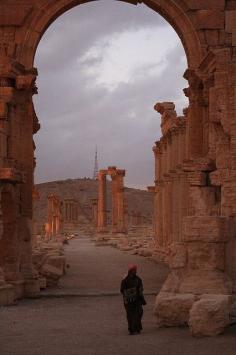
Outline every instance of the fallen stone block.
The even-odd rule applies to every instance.
[[[138,254],[141,256],[148,257],[152,256],[152,251],[148,249],[140,249]]]
[[[157,318],[157,323],[159,327],[187,326],[189,319],[189,312],[193,305],[195,300],[195,296],[190,294],[177,294],[161,293],[157,296],[155,305],[154,312]]]
[[[203,295],[200,300],[194,303],[190,311],[189,325],[192,335],[197,337],[208,336],[215,336],[220,334],[224,332],[225,328],[229,325],[230,321],[230,296],[226,295]]]
[[[128,246],[127,246],[120,247],[120,250],[123,251],[128,251],[132,250],[132,247]]]

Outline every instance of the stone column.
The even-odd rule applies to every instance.
[[[176,172],[172,174],[172,224],[172,238],[171,242],[178,242],[179,240],[179,204],[183,202],[178,198],[180,198],[179,193],[179,182],[178,175]]]
[[[70,234],[74,234],[77,233],[78,229],[78,222],[79,224],[78,217],[78,201],[74,199],[66,199],[68,200],[64,200],[64,212],[63,229],[64,233]],[[58,214],[60,217],[60,206],[58,209]]]
[[[112,204],[112,214],[111,218],[112,226],[112,233],[117,233],[118,227],[118,191],[119,189],[117,177],[117,168],[114,166],[110,166],[112,167],[108,167],[108,173],[111,177],[112,182],[111,185]]]
[[[118,169],[116,172],[116,176],[117,196],[117,232],[120,233],[126,233],[127,231],[125,223],[125,208],[124,189],[124,182],[125,170]]]
[[[47,221],[46,223],[48,227],[47,233],[47,237],[49,241],[52,238],[53,234],[53,201],[53,196],[51,193],[47,198]]]
[[[125,218],[124,216],[125,220],[125,230],[128,231],[129,225],[130,224],[129,217],[128,202],[127,198],[124,198],[124,214]]]
[[[204,142],[203,127],[203,123],[206,118],[207,121],[207,113],[208,115],[207,106],[207,102],[204,101],[203,84],[201,78],[197,75],[195,71],[189,69],[185,71],[184,77],[189,83],[189,88],[185,89],[184,92],[189,99],[190,104],[188,112],[188,143],[187,141],[188,149],[188,158],[193,159],[198,158],[203,156],[204,152]]]
[[[96,198],[97,199],[92,199],[92,210],[93,224],[97,229],[98,225],[98,199]]]
[[[35,219],[35,216],[33,216],[33,225],[32,242],[32,247],[35,247],[36,245],[37,238],[36,240],[36,238],[38,234],[38,225]],[[35,185],[32,192],[33,204],[35,203],[35,202],[40,200],[40,196],[39,192],[36,188]]]
[[[162,191],[161,182],[163,171],[163,165],[162,158],[163,160],[162,148],[161,150],[162,143],[158,140],[153,148],[154,155],[155,159],[155,186],[154,207],[154,213],[153,218],[154,228],[154,232],[156,243],[157,255],[159,251],[159,249],[163,247],[163,230],[162,226],[163,224]]]
[[[100,170],[98,176],[98,226],[97,231],[100,232],[106,232],[107,230],[107,225],[106,206],[106,180],[107,170]]]
[[[178,157],[179,153],[178,152],[179,146],[178,142],[179,138],[179,132],[178,128],[174,127],[171,129],[172,143],[172,147],[171,147],[173,159],[172,162],[172,170],[176,170],[178,163]]]

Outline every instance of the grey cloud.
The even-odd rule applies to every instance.
[[[84,4],[72,9],[57,19],[57,20],[46,32],[39,45],[38,51],[40,54],[40,59],[36,60],[35,66],[40,65],[40,69],[48,71],[58,69],[67,68],[89,48],[101,38],[107,35],[111,35],[129,29],[136,29],[148,27],[162,27],[167,26],[167,22],[158,14],[153,11],[143,4],[136,6],[116,1],[108,2],[101,0],[99,2]],[[47,46],[43,45],[47,40]]]

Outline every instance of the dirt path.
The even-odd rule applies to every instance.
[[[56,295],[65,297],[54,298],[46,297],[35,300],[23,300],[17,306],[0,308],[0,355],[139,355],[234,355],[236,350],[236,327],[231,327],[224,336],[213,338],[193,339],[187,328],[165,329],[157,329],[153,312],[153,306],[156,296],[147,296],[148,305],[146,306],[143,322],[144,330],[141,335],[133,336],[128,336],[126,321],[121,298],[118,292],[120,280],[125,271],[128,262],[136,262],[139,266],[140,274],[144,280],[145,288],[147,293],[159,290],[167,269],[144,258],[129,255],[109,247],[96,247],[86,239],[80,239],[71,242],[67,249],[67,253],[71,267],[63,280],[59,289],[51,290],[51,296]]]
[[[138,273],[143,279],[145,290],[149,293],[157,293],[160,289],[167,275],[167,267],[161,264],[157,268],[157,264],[143,257],[132,255],[120,251],[111,247],[101,246],[97,247],[87,238],[79,238],[81,239],[72,240],[66,248],[67,259],[70,266],[66,275],[60,282],[61,289],[57,292],[71,294],[88,294],[93,293],[97,294],[102,293],[119,293],[119,289],[120,283],[127,270],[127,265],[130,263],[134,263],[138,265]],[[52,289],[48,292],[52,293]]]

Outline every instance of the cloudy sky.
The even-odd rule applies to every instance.
[[[39,75],[37,82],[39,93],[34,99],[36,111],[41,124],[41,129],[35,137],[37,165],[36,172],[36,182],[40,182],[79,177],[92,177],[93,173],[95,149],[97,144],[98,152],[99,168],[105,168],[111,164],[127,170],[126,181],[127,186],[145,187],[154,183],[154,160],[152,150],[153,143],[160,137],[160,117],[153,109],[154,103],[164,101],[174,101],[179,115],[187,104],[182,89],[188,85],[182,77],[187,65],[184,50],[176,33],[166,21],[156,13],[144,5],[136,6],[117,1],[101,0],[99,1],[81,5],[69,11],[57,19],[49,28],[42,38],[36,54],[35,65],[38,69]]]

